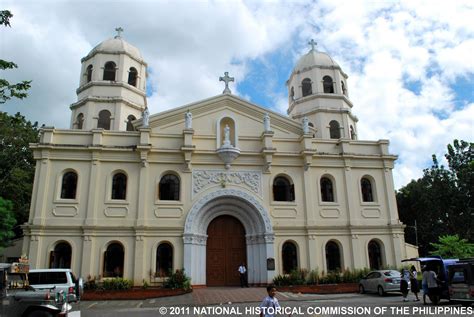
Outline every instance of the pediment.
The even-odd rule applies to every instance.
[[[231,94],[224,94],[173,109],[150,116],[149,126],[154,134],[168,134],[172,135],[181,134],[185,128],[185,114],[189,111],[192,115],[192,127],[196,135],[212,136],[216,135],[216,123],[223,118],[229,117],[233,119],[238,128],[239,137],[260,137],[264,131],[263,118],[266,112],[270,115],[271,130],[275,133],[275,137],[289,138],[298,137],[302,134],[302,128],[299,122],[265,108],[258,106]],[[141,121],[137,126],[140,127]]]

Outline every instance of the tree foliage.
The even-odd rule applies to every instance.
[[[436,156],[432,156],[433,164],[431,168],[425,169],[423,177],[417,180],[413,180],[397,192],[397,203],[401,221],[410,226],[414,226],[414,221],[417,220],[419,249],[421,255],[426,255],[433,252],[432,242],[437,241],[440,236],[458,234],[461,239],[474,240],[474,210],[473,206],[474,178],[474,144],[469,142],[454,140],[452,145],[448,144],[445,156],[448,163],[447,168],[440,164]],[[406,230],[406,241],[415,243],[414,229],[409,226]]]
[[[474,257],[474,244],[467,241],[467,239],[462,239],[457,235],[447,235],[439,237],[439,243],[431,243],[431,245],[434,249],[433,254],[439,255],[444,258],[465,258]]]
[[[27,91],[31,86],[31,81],[24,81],[17,83],[11,83],[4,78],[0,78],[0,105],[6,102],[12,98],[17,98],[22,99],[27,96]],[[13,16],[10,11],[6,10],[2,10],[0,13],[0,24],[6,27],[10,27],[10,20]],[[13,62],[0,59],[0,70],[5,70],[18,68],[17,64]]]
[[[12,116],[4,112],[0,112],[0,197],[9,200],[13,203],[13,208],[17,224],[22,224],[28,220],[34,176],[35,168],[35,161],[28,143],[35,143],[39,141],[38,131],[38,122],[32,123],[19,113]],[[18,234],[20,232],[14,231]]]
[[[11,202],[0,197],[0,220],[1,218],[0,225],[0,251],[5,247],[9,245],[10,240],[14,235],[12,230],[14,225],[16,221],[13,212],[13,205]]]

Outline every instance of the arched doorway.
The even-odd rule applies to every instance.
[[[332,241],[329,241],[326,245],[325,252],[326,250],[326,268],[327,272],[341,271],[341,258],[340,253],[339,246],[336,242]]]
[[[71,262],[72,250],[70,244],[66,242],[60,242],[55,246],[54,251],[51,251],[50,256],[50,262],[49,267],[52,268],[71,268]]]
[[[381,269],[383,264],[382,259],[382,252],[380,244],[376,241],[375,240],[371,240],[368,245],[368,247],[369,263],[370,269],[374,269],[377,270]]]
[[[292,242],[288,241],[283,244],[282,251],[282,252],[283,274],[289,274],[293,271],[298,269],[297,249],[296,245]]]
[[[110,244],[104,254],[103,277],[123,277],[124,263],[124,249],[121,243],[115,242]]]
[[[245,230],[248,280],[249,284],[270,284],[275,275],[275,271],[267,269],[267,259],[275,259],[274,244],[274,235],[270,218],[268,212],[255,196],[238,189],[222,188],[205,195],[194,203],[187,215],[183,234],[184,250],[183,259],[185,271],[191,278],[193,285],[207,285],[207,252],[208,238],[207,231],[210,223],[219,216],[230,215],[239,220]],[[237,275],[238,265],[234,269]]]
[[[238,269],[241,262],[246,263],[246,249],[245,230],[241,222],[232,216],[224,215],[215,218],[209,225],[207,230],[206,267],[206,280],[208,286],[236,286],[240,284]]]

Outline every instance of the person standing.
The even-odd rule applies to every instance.
[[[268,285],[266,289],[268,294],[263,300],[260,306],[260,317],[273,317],[279,314],[280,305],[278,300],[275,296],[276,292],[276,287],[273,285]]]
[[[244,263],[241,263],[241,264],[238,269],[240,277],[240,283],[242,288],[244,287],[248,287],[247,276],[247,270]]]
[[[415,266],[412,265],[410,269],[410,276],[411,292],[415,295],[416,299],[413,301],[420,301],[419,297],[418,296],[419,290],[419,286],[417,277],[418,273],[416,270]]]
[[[426,266],[423,266],[422,269],[422,281],[423,299],[423,304],[426,305],[426,297],[428,294],[428,282],[429,272]]]
[[[410,274],[408,270],[404,268],[403,270],[402,268],[401,275],[400,290],[403,296],[403,301],[405,302],[409,300],[407,298],[408,294],[408,286],[410,279]]]
[[[429,297],[433,304],[435,304],[435,305],[439,303],[439,291],[437,274],[434,272],[433,268],[429,268],[427,280],[428,289],[428,293]]]

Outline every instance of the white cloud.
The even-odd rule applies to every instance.
[[[147,1],[44,1],[40,2],[5,0],[3,6],[13,11],[12,28],[0,29],[2,58],[15,61],[20,69],[4,73],[10,81],[33,79],[33,85],[28,98],[22,101],[12,101],[0,108],[12,113],[20,111],[31,120],[59,127],[69,127],[69,105],[76,101],[75,91],[79,81],[80,60],[98,43],[114,35],[114,27],[121,26],[125,29],[124,38],[140,49],[149,66],[153,94],[148,100],[152,114],[222,93],[223,85],[217,80],[226,70],[240,83],[252,76],[266,76],[268,83],[264,92],[272,102],[271,108],[285,114],[287,105],[286,87],[279,87],[275,78],[252,68],[252,61],[258,60],[266,67],[265,71],[272,74],[279,65],[272,65],[268,55],[291,52],[294,63],[306,51],[308,39],[313,38],[319,43],[318,48],[331,54],[349,76],[349,92],[354,105],[353,112],[359,117],[358,138],[374,140],[386,137],[391,140],[391,152],[400,155],[394,173],[397,188],[420,176],[423,168],[428,167],[432,153],[442,154],[447,144],[455,138],[473,140],[474,121],[473,100],[463,100],[453,82],[473,77],[474,63],[471,56],[474,49],[474,26],[471,21],[474,14],[474,1],[344,1],[340,0],[304,1]],[[232,91],[254,101],[253,93],[231,83]]]

